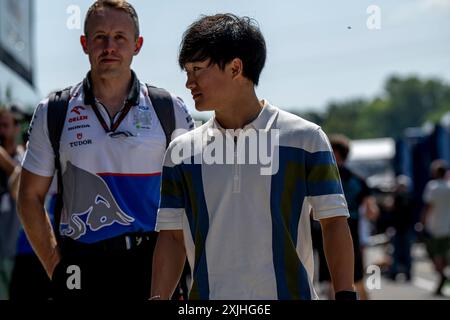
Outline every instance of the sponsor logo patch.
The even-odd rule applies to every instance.
[[[81,106],[76,106],[71,109],[71,113],[74,113],[78,115],[81,115],[81,111],[84,111],[85,109],[85,107]]]
[[[69,118],[68,122],[71,123],[77,122],[79,121],[83,121],[88,119],[88,116],[79,116],[75,117]]]
[[[68,132],[69,131],[80,129],[88,128],[91,126],[88,124],[84,124],[86,125],[78,125],[71,127],[68,128]]]
[[[71,148],[85,145],[89,145],[92,144],[92,140],[91,139],[87,139],[85,140],[77,141],[69,143]]]
[[[133,125],[138,129],[151,129],[152,121],[152,117],[149,106],[139,106],[133,117]]]
[[[151,109],[147,106],[138,106],[138,109],[141,111],[148,111]]]

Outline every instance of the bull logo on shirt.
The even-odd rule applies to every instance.
[[[67,167],[63,175],[64,191],[64,203],[66,215],[63,219],[62,223],[66,223],[68,227],[64,234],[76,240],[87,233],[87,226],[92,231],[97,231],[105,227],[110,226],[116,223],[122,225],[130,225],[135,219],[130,217],[120,208],[105,181],[98,176],[75,166],[71,163],[67,161]]]

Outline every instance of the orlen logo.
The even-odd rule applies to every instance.
[[[77,115],[81,115],[80,109],[81,110],[85,110],[85,107],[81,106],[74,106],[76,107],[72,108],[71,113],[76,113]]]
[[[69,124],[70,123],[86,120],[88,119],[88,116],[84,115],[81,115],[81,111],[84,111],[85,109],[85,107],[81,106],[75,106],[75,107],[71,109],[70,113],[74,113],[78,115],[79,116],[73,117],[68,119]]]
[[[80,121],[87,120],[88,118],[88,116],[79,116],[77,117],[69,118],[69,123],[71,123]]]

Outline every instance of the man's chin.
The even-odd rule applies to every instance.
[[[195,109],[200,112],[207,111],[214,111],[215,109],[215,108],[210,106],[203,103],[199,103],[195,102]]]
[[[95,70],[96,74],[102,78],[112,78],[117,77],[123,75],[123,70],[120,69],[115,67],[102,67]]]

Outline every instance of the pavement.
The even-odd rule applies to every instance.
[[[450,300],[450,282],[447,282],[443,290],[444,296],[438,296],[434,295],[434,291],[438,284],[438,278],[433,268],[432,262],[428,258],[424,245],[420,243],[415,243],[412,249],[413,264],[411,281],[406,281],[406,278],[399,275],[395,281],[383,275],[383,266],[388,260],[389,244],[380,244],[372,246],[366,248],[364,254],[366,266],[366,277],[365,281],[370,300]],[[316,284],[316,289],[321,299],[325,299],[326,296],[324,287]]]
[[[413,246],[412,250],[413,264],[411,281],[406,281],[405,277],[398,276],[395,281],[381,275],[380,287],[369,289],[368,292],[371,299],[376,300],[450,300],[450,283],[446,284],[443,291],[444,296],[437,296],[433,294],[438,284],[438,276],[434,270],[432,262],[428,257],[424,245],[419,242]],[[365,254],[367,265],[376,264],[380,261],[386,260],[386,252],[390,249],[385,245],[381,245],[367,248]]]

